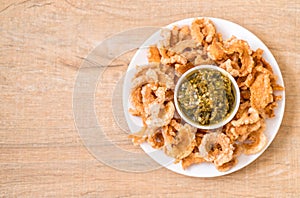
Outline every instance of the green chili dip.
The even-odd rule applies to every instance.
[[[177,97],[179,106],[184,114],[193,121],[202,125],[209,125],[218,123],[226,118],[230,114],[234,107],[235,99],[234,88],[229,78],[217,70],[205,68],[198,70],[191,74],[189,74],[179,87]]]

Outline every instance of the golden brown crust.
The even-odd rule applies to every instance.
[[[148,52],[148,59],[149,63],[154,62],[155,62],[159,63],[161,59],[161,56],[159,51],[157,47],[155,46],[150,46]]]

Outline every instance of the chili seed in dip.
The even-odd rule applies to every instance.
[[[181,84],[179,87],[177,97],[178,103],[181,110],[186,116],[194,122],[198,123],[201,125],[209,125],[218,123],[227,118],[232,111],[234,106],[235,101],[234,88],[229,78],[217,70],[207,68],[205,69],[196,70],[194,73],[189,74]]]

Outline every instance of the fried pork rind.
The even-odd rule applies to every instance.
[[[252,56],[252,51],[250,47],[246,41],[237,39],[238,38],[232,37],[226,41],[222,42],[221,42],[214,40],[212,44],[207,48],[208,54],[208,55],[211,59],[216,61],[221,64],[223,69],[227,71],[235,77],[239,76],[242,77],[246,76],[251,73],[254,66],[254,61]],[[223,63],[230,60],[230,65],[228,61],[224,66],[222,63]],[[234,66],[235,68],[232,67]],[[238,68],[236,67],[239,66]]]
[[[215,167],[220,171],[223,172],[227,171],[237,164],[238,162],[238,161],[237,157],[241,155],[243,150],[243,148],[241,144],[233,144],[234,149],[233,153],[233,157],[230,161],[225,163],[220,166]]]
[[[264,112],[263,110],[263,115],[261,116],[271,118],[275,117],[275,113],[274,110],[278,105],[278,103],[276,102],[273,102],[271,103],[265,107]],[[277,100],[277,96],[276,99],[275,101]],[[280,98],[279,96],[278,98]]]
[[[225,52],[225,50],[222,43],[215,40],[214,40],[211,45],[209,45],[207,49],[208,53],[208,55],[212,60],[219,61],[224,60],[227,56]]]
[[[194,65],[190,63],[184,65],[180,64],[175,64],[175,71],[177,76],[180,76],[190,69],[194,67]]]
[[[251,87],[250,88],[251,96],[250,100],[251,102],[251,106],[259,110],[261,110],[265,108],[268,104],[273,102],[273,90],[270,83],[270,76],[271,75],[267,74],[260,73],[256,78]]]
[[[193,21],[191,27],[191,34],[193,39],[199,43],[203,44],[203,42],[211,43],[214,37],[215,37],[216,31],[214,25],[211,20],[210,20],[207,18],[201,18]]]
[[[199,18],[194,20],[190,26],[175,26],[171,29],[163,29],[160,34],[164,39],[157,44],[149,47],[148,56],[149,66],[139,67],[132,82],[131,102],[134,108],[128,110],[132,115],[141,117],[144,126],[140,131],[129,136],[136,146],[146,141],[154,148],[163,150],[169,156],[175,158],[175,163],[181,162],[182,168],[186,169],[192,165],[207,162],[213,163],[218,171],[227,171],[238,163],[238,157],[243,153],[248,155],[257,153],[264,149],[267,143],[267,139],[264,133],[266,128],[265,119],[275,117],[274,111],[282,97],[273,93],[277,91],[283,91],[283,87],[277,84],[277,77],[273,72],[272,67],[263,57],[263,49],[252,50],[247,42],[234,36],[224,41],[222,35],[216,32],[213,22],[206,18]],[[197,129],[185,123],[181,123],[181,118],[175,109],[173,102],[175,85],[174,81],[188,70],[201,64],[211,64],[223,68],[235,78],[240,89],[241,97],[239,109],[234,118],[221,129],[217,130],[205,130]]]
[[[241,62],[242,65],[240,71],[239,69],[240,76],[245,76],[251,73],[254,66],[254,62],[252,56],[251,57],[252,51],[250,48],[250,47],[247,42],[243,40],[234,39],[229,42],[225,42],[226,49],[226,53],[230,55],[236,52],[239,54],[239,58]]]
[[[223,63],[219,66],[220,68],[224,69],[234,77],[238,77],[240,73],[239,72],[238,70],[233,68],[232,63],[233,62],[229,59]]]
[[[183,53],[185,49],[186,50],[188,48],[195,48],[197,47],[197,43],[194,40],[190,39],[188,40],[183,40],[179,42],[173,47],[169,48],[169,51],[177,54]]]
[[[249,135],[245,141],[244,140],[243,148],[243,152],[248,155],[255,154],[259,152],[265,147],[267,143],[267,139],[265,133],[264,135],[265,126],[263,126],[258,130],[254,131],[251,133]]]
[[[180,28],[176,26],[172,30],[164,29],[161,32],[161,34],[164,39],[158,46],[158,50],[160,54],[162,64],[175,68],[176,76],[181,76],[185,72],[196,65],[207,64],[215,64],[207,55],[205,51],[207,46],[211,43],[216,34],[215,28],[213,24],[210,20],[205,18],[196,19],[190,29],[187,25]],[[204,38],[199,40],[199,36]]]
[[[191,166],[191,165],[195,164],[199,164],[203,162],[205,162],[207,161],[198,154],[200,153],[191,153],[191,154],[184,158],[183,158],[181,163],[182,167],[184,170]]]
[[[189,26],[186,25],[186,26],[181,27],[179,30],[178,37],[179,41],[185,40],[189,40],[191,39],[191,35]]]
[[[143,127],[140,131],[129,135],[128,137],[131,138],[134,145],[139,145],[146,141],[147,141],[148,136],[146,132],[146,127]]]
[[[165,105],[157,103],[153,103],[149,105],[149,115],[146,119],[146,121],[145,121],[148,128],[157,129],[157,128],[165,126],[169,124],[172,119],[174,115],[175,109],[174,105],[172,101],[170,101]]]
[[[134,89],[131,94],[131,99],[130,99],[132,103],[135,108],[136,109],[132,109],[130,108],[129,110],[132,115],[137,116],[143,116],[144,112],[143,104],[142,100],[141,87],[138,87]]]
[[[233,156],[233,152],[234,148],[230,140],[224,133],[219,133],[215,132],[213,133],[209,133],[205,134],[199,147],[199,152],[201,157],[203,157],[206,161],[210,162],[214,162],[215,166],[220,166],[232,160]]]
[[[164,150],[167,155],[172,157],[176,159],[176,161],[178,161],[190,155],[194,148],[196,143],[195,138],[196,128],[193,127],[188,124],[182,125],[175,134],[175,136],[171,134],[170,134],[168,130],[163,130],[163,134],[165,141],[165,145]]]
[[[237,158],[232,158],[232,160],[230,160],[230,161],[223,164],[219,166],[216,166],[217,169],[221,172],[225,172],[227,171],[237,164],[238,162]]]
[[[165,86],[168,89],[172,89],[173,91],[175,87],[174,80],[174,69],[167,67],[165,67],[157,63],[153,63],[146,66],[141,67],[137,67],[137,72],[133,79],[132,84],[133,90],[138,87],[140,87],[146,84],[151,83],[158,83]]]
[[[245,124],[237,127],[228,125],[229,127],[225,132],[228,137],[233,141],[237,141],[241,142],[241,143],[245,141],[249,134],[260,129],[260,128],[264,126],[264,122],[263,119],[260,119],[260,120],[252,124]]]
[[[164,140],[161,129],[159,130],[158,130],[150,136],[148,138],[148,142],[153,148],[158,149],[162,148],[164,145]]]
[[[148,55],[148,59],[149,63],[154,62],[155,62],[159,63],[161,58],[161,56],[157,47],[155,46],[150,46],[149,48]]]
[[[169,124],[174,117],[175,109],[172,99],[170,99],[174,96],[170,96],[173,92],[175,86],[174,83],[174,73],[168,68],[163,67],[159,64],[152,64],[142,67],[138,67],[135,77],[132,83],[133,87],[130,98],[134,109],[130,109],[129,111],[132,115],[141,117],[144,124],[142,130],[137,133],[130,135],[130,136],[135,144],[140,144],[148,139],[152,146],[156,148],[160,147],[164,144],[163,139],[161,133],[156,134],[156,131],[159,131],[161,127]],[[158,142],[155,140],[160,140],[160,144],[155,144]]]
[[[183,65],[187,64],[187,59],[184,57],[180,55],[174,54],[176,55],[166,58],[162,57],[162,61],[161,59],[162,64],[167,65],[176,64],[174,63]]]
[[[252,108],[249,108],[247,112],[244,112],[242,116],[237,120],[235,120],[231,121],[231,124],[236,127],[238,127],[242,125],[246,125],[255,123],[260,119],[259,114],[257,110],[251,107]]]

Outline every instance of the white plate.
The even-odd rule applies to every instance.
[[[141,145],[143,150],[158,163],[170,170],[184,175],[198,177],[212,177],[224,175],[234,172],[248,165],[260,156],[271,143],[275,137],[279,129],[283,117],[285,104],[285,93],[284,91],[280,93],[282,96],[282,101],[278,101],[278,107],[275,111],[276,117],[271,119],[266,120],[267,127],[265,133],[268,139],[268,143],[264,150],[254,155],[242,155],[238,157],[238,164],[228,171],[226,172],[219,172],[212,163],[204,163],[192,166],[186,170],[182,170],[181,163],[175,164],[172,163],[172,159],[164,154],[163,151],[158,151],[152,148],[149,144],[145,143]],[[260,47],[264,52],[263,56],[271,65],[275,74],[279,77],[277,83],[284,87],[284,85],[280,69],[273,55],[263,42],[252,33],[239,25],[226,20],[207,17],[212,20],[215,25],[217,32],[222,33],[224,39],[228,39],[233,35],[240,39],[246,40],[250,44],[251,49],[255,50]],[[136,65],[144,65],[148,64],[147,55],[147,46],[158,43],[158,41],[163,39],[160,35],[160,30],[151,36],[141,47],[135,54],[130,63],[125,78],[123,90],[123,103],[125,112],[125,116],[129,127],[132,133],[140,130],[142,125],[141,120],[129,114],[128,110],[130,106],[129,98],[131,86],[131,80],[134,75]],[[170,29],[175,25],[179,26],[190,25],[195,18],[190,18],[175,22],[165,27]],[[171,163],[166,163],[167,161]]]

